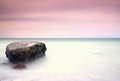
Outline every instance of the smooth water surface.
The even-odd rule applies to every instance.
[[[54,40],[56,39],[51,40],[45,39],[1,39],[0,42],[0,81],[120,81],[120,40],[88,40],[90,39],[84,40],[79,40],[81,39],[76,40],[68,39],[64,40],[60,39]],[[5,55],[5,49],[6,45],[10,43],[15,41],[19,41],[20,40],[28,40],[41,41],[45,43],[47,48],[46,55],[46,56],[35,61],[27,64],[27,69],[20,70],[18,69],[13,69],[9,63]],[[2,62],[6,62],[8,64],[1,64]]]

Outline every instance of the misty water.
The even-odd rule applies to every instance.
[[[89,39],[64,39],[0,39],[0,81],[120,81],[120,39],[106,39],[108,40],[102,39]],[[23,40],[31,40],[43,42],[45,43],[47,48],[46,55],[45,57],[41,58],[27,64],[26,63],[27,69],[23,69],[21,70],[17,69],[13,69],[7,59],[5,55],[5,51],[6,45],[12,42],[16,41],[20,41]],[[3,63],[8,63],[6,64],[1,64]]]

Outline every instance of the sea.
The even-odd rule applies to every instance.
[[[0,41],[0,81],[120,81],[120,39],[118,38],[1,38]],[[17,41],[27,41],[37,41],[45,43],[47,48],[46,55],[47,56],[38,59],[32,62],[26,64],[27,68],[25,69],[15,69],[11,67],[11,65],[5,55],[6,47],[9,43]]]

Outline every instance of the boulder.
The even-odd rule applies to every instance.
[[[10,62],[15,63],[28,62],[36,59],[37,58],[44,56],[45,54],[46,49],[47,49],[44,43],[40,42],[30,41],[21,41],[17,42],[13,42],[7,45],[6,50],[6,56],[9,60]]]

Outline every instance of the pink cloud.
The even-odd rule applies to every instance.
[[[53,37],[57,38],[70,37],[78,37],[76,38],[83,37],[96,37],[94,38],[101,37],[120,37],[119,35],[120,29],[120,16],[119,9],[120,1],[118,0],[71,0],[5,0],[1,0],[0,3],[0,11],[1,9],[0,16],[0,37],[13,37],[17,38],[22,37],[22,38],[27,37],[32,38],[30,37],[45,38],[49,37],[47,38]]]
[[[107,10],[119,11],[120,3],[120,1],[118,0],[3,0],[5,1],[1,0],[0,3],[0,8],[1,12],[0,13],[3,14],[1,13],[6,14],[15,13],[20,14],[18,13],[33,12],[40,12],[45,11],[58,10],[56,11],[60,10],[64,10],[79,9],[97,9],[101,8]]]

